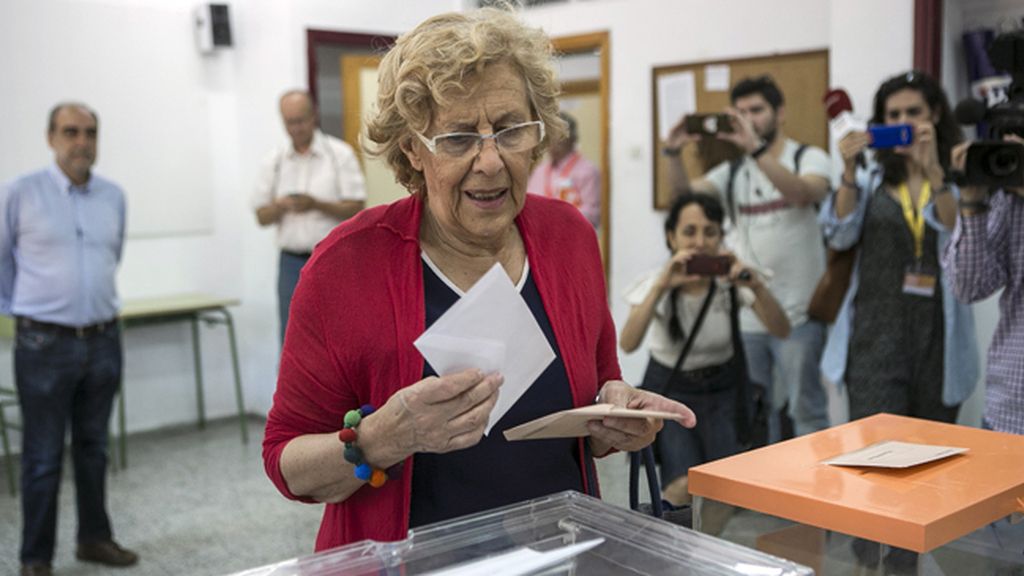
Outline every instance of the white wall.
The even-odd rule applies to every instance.
[[[206,57],[196,51],[190,26],[194,0],[162,0],[157,7],[145,0],[11,0],[0,3],[0,74],[0,110],[4,110],[4,130],[0,130],[0,182],[43,165],[52,159],[44,139],[46,110],[59,99],[81,99],[93,105],[102,117],[98,171],[134,188],[160,185],[161,194],[174,194],[199,185],[209,196],[205,224],[198,229],[129,236],[117,282],[123,299],[196,291],[241,298],[243,304],[233,310],[238,330],[247,408],[255,414],[270,409],[278,354],[276,306],[276,251],[271,230],[257,228],[248,199],[258,164],[268,151],[286,138],[276,111],[276,99],[286,88],[306,86],[305,28],[319,28],[363,32],[401,33],[431,14],[457,6],[452,0],[299,1],[249,0],[230,4],[235,47]],[[188,325],[134,328],[125,335],[125,382],[129,431],[137,431],[191,421],[196,415]],[[202,329],[208,417],[229,415],[235,412],[228,349],[223,329]],[[139,75],[158,80],[162,74],[174,75],[157,90],[133,82]],[[1,380],[11,382],[9,344],[0,352]],[[83,50],[75,44],[91,37],[103,37],[106,51]],[[18,38],[49,42],[46,52],[24,49]],[[130,192],[129,218],[147,208]],[[114,81],[120,71],[150,71],[123,75],[121,82]],[[122,25],[136,21],[145,34]],[[139,169],[140,165],[157,166],[157,174]],[[196,150],[206,165],[194,165]],[[90,29],[75,33],[81,23],[89,23]],[[67,77],[53,70],[77,70]],[[202,128],[181,134],[181,126]]]
[[[231,4],[235,47],[204,58],[195,51],[187,24],[193,0],[165,0],[159,4],[159,22],[146,21],[159,40],[161,57],[154,62],[152,40],[115,27],[101,32],[124,39],[123,50],[107,59],[85,58],[75,47],[75,36],[53,38],[54,48],[45,54],[27,53],[5,44],[0,60],[0,110],[4,110],[4,130],[0,131],[0,181],[39,166],[50,158],[42,133],[45,111],[55,100],[96,93],[109,100],[91,100],[103,117],[99,170],[115,178],[122,176],[109,161],[123,153],[122,171],[151,152],[153,139],[174,133],[160,127],[188,126],[200,117],[206,127],[175,145],[183,150],[206,150],[208,168],[197,168],[181,160],[189,155],[166,155],[161,165],[174,167],[161,183],[173,191],[197,179],[210,194],[211,223],[206,232],[129,239],[118,281],[125,299],[198,290],[242,299],[235,312],[241,348],[243,377],[249,411],[263,413],[270,407],[277,359],[276,258],[272,231],[257,228],[247,199],[260,159],[285,137],[276,114],[276,98],[285,88],[306,85],[305,29],[309,27],[368,33],[401,33],[433,13],[461,7],[461,0],[404,1],[400,0],[240,0]],[[651,67],[667,64],[830,48],[832,80],[848,88],[858,110],[866,110],[879,79],[911,66],[912,3],[908,1],[734,0],[597,0],[528,10],[524,18],[558,36],[605,30],[611,31],[612,307],[617,323],[627,316],[620,294],[629,281],[665,258],[660,231],[663,215],[651,210]],[[138,431],[191,420],[196,416],[187,326],[133,329],[126,337],[126,378],[129,430]],[[142,0],[8,0],[0,4],[0,38],[12,37],[29,3],[52,23],[35,32],[45,38],[53,30],[74,28],[68,14],[85,12],[92,18],[115,9],[129,19],[155,14],[153,3]],[[135,93],[131,79],[104,88],[47,74],[55,57],[106,78],[112,70],[177,70],[178,77],[168,93],[147,93],[147,105],[121,105],[114,95]],[[226,342],[221,331],[203,329],[208,415],[229,416],[234,410]],[[625,376],[638,382],[648,355],[642,351],[622,357]],[[9,374],[10,354],[0,351],[4,377]],[[180,102],[203,102],[201,107],[183,109]],[[43,84],[47,90],[25,91]]]

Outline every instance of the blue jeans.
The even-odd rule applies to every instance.
[[[819,366],[826,338],[826,326],[820,322],[810,320],[793,328],[788,338],[780,339],[765,333],[742,333],[750,379],[764,386],[768,392],[767,399],[773,399],[775,386],[785,386],[788,398],[788,412],[794,423],[794,431],[797,436],[828,428],[829,423],[827,393],[822,383]],[[772,406],[769,419],[768,442],[777,442],[781,435],[778,406]],[[779,381],[773,380],[773,371],[778,367]]]
[[[290,302],[300,276],[301,269],[309,259],[309,255],[302,255],[281,251],[279,261],[278,293],[279,303],[280,335],[280,340],[283,344],[289,315]]]
[[[18,326],[14,354],[14,366],[23,424],[21,470],[23,523],[21,563],[51,563],[55,547],[58,501],[66,428],[70,420],[72,458],[76,488],[79,542],[107,540],[112,536],[109,518],[106,510],[105,485],[108,457],[108,426],[114,398],[120,386],[122,357],[119,329],[114,324],[104,331],[81,337],[52,328]]]

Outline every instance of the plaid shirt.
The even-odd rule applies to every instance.
[[[956,296],[967,303],[981,300],[1004,288],[999,301],[999,319],[988,353],[987,364],[985,420],[995,430],[1024,435],[1024,197],[1008,192],[993,194],[987,214],[959,217],[954,232],[943,257],[943,265]]]

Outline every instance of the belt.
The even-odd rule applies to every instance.
[[[718,375],[728,363],[727,361],[726,363],[690,370],[680,372],[679,374],[683,379],[691,381],[702,381]]]
[[[89,325],[77,327],[38,321],[27,317],[20,316],[16,318],[16,324],[18,328],[47,330],[67,335],[70,335],[80,339],[103,333],[107,331],[116,329],[118,323],[116,319]]]
[[[310,252],[296,252],[285,250],[281,250],[282,253],[286,255],[298,258],[302,258],[307,259],[311,257],[312,253]]]

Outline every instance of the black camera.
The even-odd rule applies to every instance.
[[[993,188],[1024,187],[1024,144],[1014,142],[994,141],[981,141],[973,143],[968,147],[963,180],[963,185],[982,186]]]
[[[968,99],[959,103],[956,108],[956,118],[962,124],[986,123],[988,129],[984,141],[972,143],[968,148],[964,173],[957,175],[957,182],[962,185],[997,187],[1024,187],[1024,144],[1002,141],[1005,135],[1016,135],[1024,138],[1024,30],[998,35],[987,50],[992,65],[997,69],[1010,72],[1012,80],[1006,94],[1006,100],[988,108],[978,100]]]

